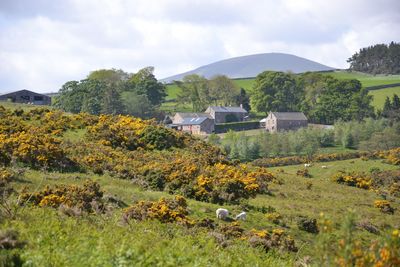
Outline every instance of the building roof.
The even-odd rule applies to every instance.
[[[304,113],[300,112],[271,112],[277,119],[282,120],[308,120]]]
[[[205,121],[206,120],[210,118],[206,117],[191,117],[193,118],[187,117],[189,118],[184,118],[182,122],[178,124],[183,125],[199,125]]]
[[[247,111],[241,107],[233,107],[215,106],[209,106],[208,109],[213,110],[216,112],[234,113],[247,113]]]
[[[176,115],[178,115],[184,119],[187,118],[211,118],[210,114],[206,113],[191,113],[177,112]]]
[[[49,96],[42,94],[34,92],[29,90],[23,89],[24,90],[20,90],[4,94],[0,95],[2,97],[11,96],[17,93],[18,93],[22,92],[31,94],[35,95],[46,96],[44,97],[49,97]]]

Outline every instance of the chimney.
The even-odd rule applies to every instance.
[[[240,103],[240,108],[244,109],[243,108],[243,105],[241,104]]]

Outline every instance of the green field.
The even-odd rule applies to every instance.
[[[382,109],[383,108],[386,97],[388,97],[391,99],[394,94],[396,94],[400,96],[400,87],[393,87],[389,88],[386,88],[377,90],[373,90],[369,91],[369,94],[373,96],[373,101],[372,103],[374,107],[378,109]]]
[[[327,72],[322,74],[332,76],[338,79],[357,79],[361,82],[363,87],[367,87],[381,85],[385,85],[397,83],[400,83],[400,75],[371,75],[358,72],[337,71],[333,72]],[[175,100],[180,90],[175,84],[167,85],[167,93],[168,95],[166,99],[172,102],[164,103],[162,105],[162,110],[172,113],[178,111],[191,111],[190,106],[181,107],[177,107],[176,102],[171,100]],[[370,95],[373,95],[374,97],[372,104],[376,109],[382,109],[384,101],[387,96],[391,97],[395,93],[400,94],[400,87],[394,87],[392,88],[388,88],[370,91]],[[233,79],[233,81],[236,85],[250,91],[253,86],[255,79],[253,78],[247,78],[245,79]]]
[[[373,75],[357,72],[336,71],[334,72],[327,72],[326,74],[338,79],[357,79],[361,82],[363,87],[367,87],[381,85],[385,85],[389,84],[400,83],[400,75]]]

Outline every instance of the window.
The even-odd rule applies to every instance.
[[[34,101],[43,101],[43,96],[34,96]]]

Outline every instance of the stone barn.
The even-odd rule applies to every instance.
[[[27,90],[22,90],[18,91],[6,94],[0,96],[0,101],[7,101],[17,103],[22,103],[38,105],[51,105],[51,97],[41,94],[37,93]]]
[[[265,127],[267,131],[272,132],[294,130],[296,130],[302,127],[307,127],[308,125],[308,120],[304,113],[300,112],[270,112],[266,119],[265,123]]]
[[[185,118],[181,123],[177,124],[177,129],[186,132],[193,134],[201,135],[206,134],[210,134],[215,131],[214,130],[214,119],[210,119],[209,117],[199,117],[195,118]]]
[[[214,106],[209,106],[205,112],[206,113],[210,114],[212,118],[214,118],[216,124],[223,123],[236,122],[240,122],[245,120],[248,116],[248,112],[244,109],[241,107],[234,107]]]

